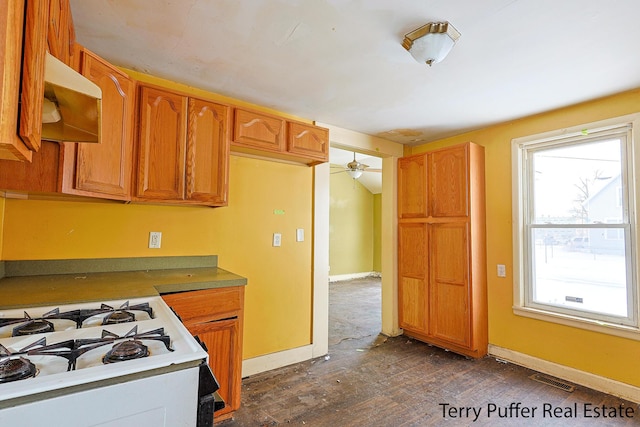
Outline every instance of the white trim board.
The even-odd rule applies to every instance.
[[[537,358],[526,354],[489,344],[488,351],[491,356],[543,373],[602,392],[616,396],[636,403],[640,403],[640,388],[631,385],[576,369]]]
[[[242,365],[242,377],[244,378],[263,372],[279,368],[293,364],[309,360],[313,358],[313,344],[304,346],[252,358],[243,360]]]

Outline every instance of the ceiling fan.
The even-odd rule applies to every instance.
[[[356,154],[354,151],[353,156],[353,160],[345,165],[345,167],[339,166],[331,166],[334,167],[338,167],[342,169],[331,173],[334,174],[334,173],[347,172],[353,179],[357,179],[365,172],[382,172],[382,169],[372,169],[367,165],[360,162],[356,160]]]

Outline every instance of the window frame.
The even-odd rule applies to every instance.
[[[637,132],[640,132],[640,113],[620,117],[512,139],[512,200],[514,292],[513,311],[517,315],[538,319],[625,337],[640,340],[640,285],[638,281],[640,277],[640,238],[637,234],[636,224],[640,224],[637,207],[640,202],[640,186],[636,186],[636,177],[640,176],[640,151],[636,146]],[[626,152],[623,157],[621,186],[628,184],[624,191],[627,196],[628,206],[623,207],[625,233],[629,238],[626,245],[627,261],[627,275],[630,279],[627,321],[618,321],[601,316],[589,316],[588,312],[577,313],[573,310],[539,304],[531,304],[533,288],[530,276],[532,269],[527,269],[525,264],[530,258],[530,237],[532,220],[529,200],[533,195],[533,188],[527,176],[527,165],[526,154],[531,150],[565,144],[585,142],[598,137],[621,132],[625,131],[627,135]],[[574,228],[581,228],[582,224],[570,224]],[[608,225],[598,224],[599,228]]]

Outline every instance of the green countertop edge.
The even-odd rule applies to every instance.
[[[150,270],[161,270],[181,268],[217,267],[217,255],[208,255],[205,256],[147,257],[131,258],[101,258],[79,259],[49,260],[30,260],[4,261],[0,262],[0,277],[30,276],[107,272]]]
[[[149,263],[147,259],[117,259],[83,260],[79,263],[72,260],[68,263],[51,263],[37,262],[40,266],[46,265],[36,271],[50,273],[35,275],[32,268],[24,275],[8,275],[6,260],[0,267],[5,269],[5,277],[0,277],[0,309],[6,309],[71,303],[85,301],[116,300],[199,290],[246,285],[247,279],[211,264],[212,260],[217,264],[217,257],[169,257],[155,258],[161,263],[153,262]],[[119,270],[105,269],[105,266],[115,266]],[[29,266],[27,262],[14,272]],[[120,270],[130,265],[134,270]],[[52,269],[56,265],[61,265],[63,269]],[[93,263],[93,267],[87,267],[86,262]],[[161,267],[152,270],[151,266]]]

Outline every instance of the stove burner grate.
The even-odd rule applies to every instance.
[[[28,320],[27,322],[17,326],[13,329],[12,336],[20,336],[31,335],[41,333],[54,332],[54,327],[53,323],[43,319],[36,319],[34,320]]]
[[[103,358],[103,362],[106,364],[142,358],[149,355],[148,347],[144,345],[140,340],[133,340],[125,341],[115,344],[110,351],[109,350]]]
[[[135,314],[129,311],[121,310],[116,310],[106,315],[103,320],[102,325],[118,324],[122,323],[135,322]]]
[[[16,318],[8,318],[0,319],[0,327],[5,327],[11,325],[15,325],[12,336],[17,336],[51,332],[55,331],[55,325],[49,321],[61,319],[73,321],[78,329],[82,328],[85,321],[91,317],[104,315],[102,321],[102,325],[115,324],[135,321],[136,317],[133,311],[139,311],[146,312],[150,318],[154,318],[153,310],[148,302],[130,305],[128,300],[119,307],[115,308],[103,303],[100,308],[90,309],[79,309],[62,312],[57,308],[43,314],[39,317],[32,318],[25,310],[24,317]]]
[[[23,357],[19,357],[17,358],[12,358],[0,361],[0,384],[11,382],[34,377],[37,375],[37,369],[35,365],[27,359]]]

